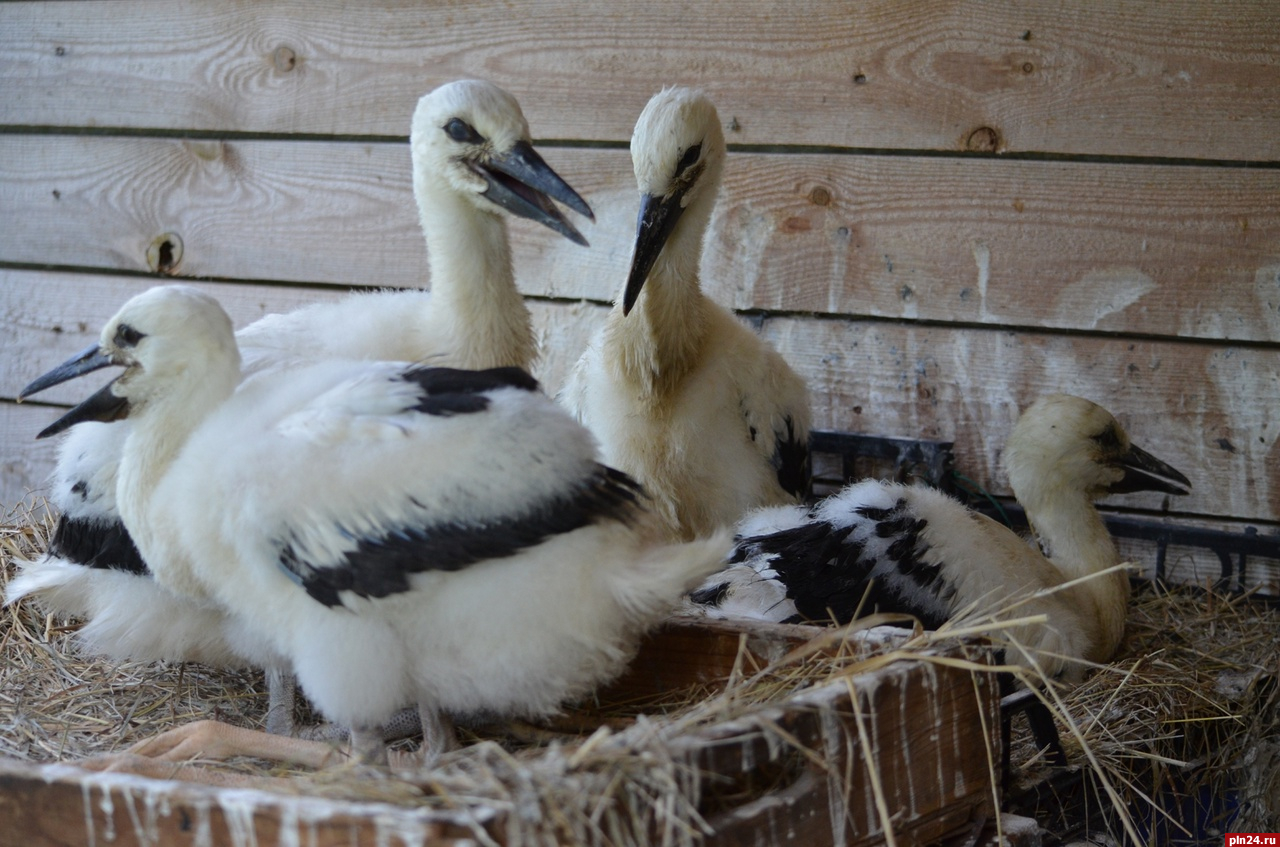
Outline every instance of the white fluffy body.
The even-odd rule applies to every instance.
[[[530,316],[514,281],[505,220],[507,213],[482,196],[487,184],[466,161],[508,151],[517,141],[529,141],[529,127],[515,98],[496,86],[476,79],[444,84],[420,99],[413,118],[411,140],[414,192],[428,249],[432,291],[377,291],[353,293],[339,301],[266,316],[237,333],[245,374],[286,370],[326,359],[421,361],[437,365],[476,369],[509,365],[530,369],[538,354]],[[31,595],[44,609],[89,619],[77,638],[83,649],[119,660],[194,660],[235,667],[247,663],[237,631],[216,610],[156,586],[149,576],[89,567],[51,555],[27,564],[8,589],[6,603]],[[76,425],[65,437],[53,478],[52,504],[66,516],[117,521],[115,474],[130,422]],[[442,128],[453,117],[462,118],[487,140],[480,149],[449,139]],[[88,498],[70,491],[72,484],[87,484]]]
[[[596,464],[594,442],[586,431],[539,392],[507,388],[491,391],[484,412],[443,416],[404,411],[407,389],[396,378],[404,364],[331,362],[252,379],[235,392],[239,369],[232,332],[216,302],[180,285],[150,291],[129,302],[103,332],[103,345],[128,366],[116,390],[130,400],[134,425],[121,460],[120,511],[161,585],[197,600],[216,603],[288,659],[303,688],[328,718],[354,728],[375,726],[406,705],[422,701],[448,711],[541,714],[617,672],[643,630],[673,606],[681,592],[717,566],[728,546],[727,536],[675,547],[657,544],[645,514],[637,507],[630,522],[604,519],[507,556],[451,571],[414,574],[408,591],[376,599],[344,592],[340,606],[327,607],[309,595],[279,565],[280,544],[291,542],[303,558],[322,567],[338,564],[362,535],[377,537],[401,528],[456,519],[473,523],[522,514],[528,505],[571,486]],[[122,321],[145,334],[135,350],[119,350],[110,343]]]
[[[811,419],[807,387],[777,352],[728,311],[702,294],[698,277],[703,242],[719,188],[726,152],[722,130],[714,107],[702,92],[672,87],[653,97],[638,120],[630,146],[640,195],[658,199],[679,196],[684,209],[647,278],[631,315],[624,314],[622,296],[580,359],[559,398],[600,440],[605,461],[631,474],[644,484],[673,537],[689,538],[735,522],[750,508],[798,500],[780,485],[775,460],[776,433],[787,431],[787,419],[799,444],[806,444]],[[701,144],[699,160],[681,171],[677,165],[692,147]]]
[[[93,422],[88,422],[69,431],[60,443],[50,500],[66,517],[98,524],[107,524],[118,521],[115,492],[115,477],[127,427]],[[52,556],[36,561],[21,563],[21,570],[7,585],[6,603],[12,603],[31,595],[44,607],[66,615],[87,616],[99,605],[95,597],[105,589],[98,586],[98,579],[105,569],[93,569]]]

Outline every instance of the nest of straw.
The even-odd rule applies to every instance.
[[[761,666],[745,646],[726,685],[675,691],[657,699],[598,707],[545,725],[464,728],[463,748],[447,755],[427,774],[390,773],[357,766],[337,767],[316,773],[291,771],[264,762],[196,763],[206,781],[256,785],[274,790],[360,801],[391,802],[439,811],[479,844],[493,843],[487,827],[501,827],[506,844],[679,845],[701,843],[710,832],[704,815],[735,807],[788,781],[805,761],[821,766],[821,754],[804,748],[764,713],[796,695],[906,657],[924,656],[933,642],[929,637],[909,642],[906,635],[864,638],[824,635],[771,665]],[[206,718],[260,728],[265,720],[265,687],[260,673],[225,672],[188,663],[115,663],[80,654],[75,645],[76,620],[57,620],[26,601],[6,607],[0,620],[0,657],[5,669],[0,685],[0,756],[39,763],[79,760],[116,751],[171,727]],[[744,720],[775,749],[787,751],[774,766],[759,768],[742,780],[717,783],[716,775],[699,773],[679,741],[698,728]],[[0,530],[0,588],[5,588],[18,567],[41,556],[52,530],[53,516],[41,505],[7,515]],[[181,767],[166,775],[184,777]]]
[[[1189,586],[1166,587],[1143,582],[1131,601],[1125,637],[1113,661],[1073,688],[1059,690],[1050,700],[1069,762],[1089,770],[1091,802],[1110,811],[1103,815],[1118,836],[1123,829],[1137,842],[1138,830],[1165,833],[1161,841],[1189,843],[1195,841],[1196,818],[1236,807],[1234,819],[1200,819],[1200,835],[1220,844],[1213,831],[1272,832],[1280,828],[1280,613],[1280,606],[1241,595],[1232,597]],[[1017,786],[1024,789],[1047,778],[1047,766],[1025,726],[1015,725],[1013,758]]]
[[[634,704],[584,720],[577,735],[478,731],[425,778],[404,778],[352,767],[312,774],[288,773],[255,761],[238,761],[220,767],[229,774],[269,775],[286,790],[352,799],[414,804],[449,812],[481,843],[492,843],[484,825],[501,819],[508,843],[693,844],[706,835],[706,778],[671,753],[671,741],[698,727],[739,719],[806,689],[826,685],[902,657],[924,658],[943,633],[902,636],[889,649],[848,638],[850,630],[823,636],[775,665],[755,668],[747,659],[722,689],[674,692],[665,701]],[[1100,777],[1095,790],[1114,807],[1159,806],[1163,788],[1177,775],[1183,790],[1237,791],[1244,801],[1234,830],[1275,831],[1280,825],[1280,715],[1274,678],[1280,667],[1280,611],[1244,598],[1225,599],[1210,592],[1140,590],[1131,607],[1127,638],[1116,660],[1073,689],[1048,688],[1044,695],[1056,717],[1069,759]],[[193,664],[113,663],[82,655],[73,647],[77,621],[56,620],[26,602],[6,607],[0,620],[0,756],[35,762],[71,761],[118,750],[165,729],[204,717],[260,727],[265,719],[265,687],[259,673],[218,671]],[[52,515],[39,504],[6,515],[0,528],[0,587],[5,587],[18,563],[38,558],[51,531]],[[1043,779],[1048,766],[1030,738],[1014,733],[1014,775],[1025,784]],[[1129,817],[1119,822],[1134,842],[1142,840]],[[780,736],[775,740],[784,750],[796,740]],[[812,759],[820,753],[800,749],[795,756]],[[756,797],[772,786],[746,786]]]

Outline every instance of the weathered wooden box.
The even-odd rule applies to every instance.
[[[819,686],[802,689],[780,700],[748,710],[733,720],[701,726],[668,739],[664,754],[700,772],[699,811],[711,829],[695,842],[711,845],[868,845],[885,843],[883,824],[887,815],[898,844],[923,844],[976,830],[993,817],[997,796],[992,787],[999,759],[999,724],[994,680],[991,675],[937,662],[973,652],[962,643],[952,642]],[[267,845],[433,845],[477,843],[477,823],[494,843],[516,845],[511,823],[478,802],[472,808],[452,812],[375,802],[355,802],[89,772],[66,764],[36,765],[0,760],[0,845]],[[807,627],[674,622],[650,638],[627,674],[600,697],[599,702],[641,700],[696,685],[712,690],[738,667],[775,662],[823,631]]]

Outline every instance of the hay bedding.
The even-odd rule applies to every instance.
[[[1139,591],[1131,607],[1127,637],[1116,659],[1078,687],[1048,694],[1070,762],[1099,774],[1097,794],[1113,807],[1138,808],[1137,817],[1173,819],[1165,788],[1177,781],[1181,792],[1235,790],[1242,802],[1234,831],[1280,830],[1280,701],[1275,680],[1280,668],[1280,609],[1204,591]],[[693,727],[734,719],[795,692],[880,666],[896,656],[914,655],[938,639],[926,633],[900,642],[887,654],[849,647],[832,650],[833,638],[773,668],[740,667],[723,692],[680,692],[672,702],[638,704],[625,713],[597,715],[583,734],[550,741],[536,730],[524,739],[479,733],[421,783],[347,767],[310,775],[266,770],[262,762],[240,761],[219,766],[223,773],[286,776],[288,790],[328,796],[409,803],[456,811],[482,844],[490,841],[475,810],[505,818],[510,843],[687,844],[701,839],[706,825],[694,803],[706,790],[705,779],[669,755],[670,741]],[[117,664],[80,656],[73,647],[76,622],[57,620],[24,603],[5,608],[0,619],[0,756],[35,762],[70,761],[116,750],[174,725],[206,717],[260,727],[265,716],[265,690],[260,673],[216,671],[193,664]],[[0,580],[6,585],[18,561],[39,557],[53,521],[45,506],[24,506],[5,516],[0,527]],[[1014,783],[1030,784],[1044,778],[1047,766],[1024,730],[1014,730]],[[1132,819],[1122,817],[1116,825],[1135,841],[1145,840]],[[799,756],[818,761],[816,751],[798,750]],[[757,795],[770,785],[745,787]]]
[[[1240,596],[1229,597],[1188,586],[1164,588],[1149,583],[1141,586],[1131,602],[1125,637],[1113,662],[1061,697],[1076,732],[1071,732],[1061,714],[1057,715],[1065,751],[1071,763],[1083,763],[1091,756],[1134,818],[1144,830],[1160,833],[1159,843],[1221,843],[1220,831],[1274,832],[1280,829],[1280,614],[1280,605]],[[1045,766],[1025,730],[1014,734],[1017,791],[1046,777]],[[1239,807],[1234,820],[1213,819],[1213,813]],[[1092,802],[1103,802],[1096,792]]]

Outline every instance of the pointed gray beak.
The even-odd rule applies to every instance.
[[[588,204],[547,164],[528,142],[519,141],[507,152],[482,163],[474,163],[473,167],[489,184],[484,196],[513,214],[542,223],[582,246],[588,246],[588,242],[551,201],[558,200],[594,222],[594,215]]]
[[[99,369],[114,364],[110,358],[102,352],[99,344],[94,343],[60,365],[34,380],[20,391],[17,398],[18,402],[54,386]]]
[[[678,191],[665,198],[647,194],[642,197],[638,219],[633,258],[623,297],[623,312],[626,316],[635,304],[648,276],[684,210],[682,203],[684,192]]]
[[[1124,476],[1116,483],[1109,487],[1109,493],[1127,493],[1141,491],[1155,491],[1177,495],[1188,495],[1191,484],[1187,477],[1166,463],[1135,445],[1131,445],[1130,449],[1117,463],[1124,471]]]
[[[128,416],[128,401],[111,392],[116,380],[112,381],[40,432],[36,437],[42,439],[58,434],[78,423],[85,421],[113,421]],[[51,387],[116,363],[95,343],[50,371],[34,380],[21,390],[17,399],[21,401]]]

